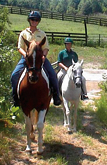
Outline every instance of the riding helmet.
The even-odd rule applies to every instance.
[[[31,19],[34,18],[38,19],[39,23],[41,20],[41,16],[39,12],[37,11],[31,11],[29,15],[28,16],[28,22],[30,18]]]
[[[65,44],[68,43],[73,43],[73,40],[71,38],[67,37],[67,39],[66,37],[64,42]]]

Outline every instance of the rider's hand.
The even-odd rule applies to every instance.
[[[44,64],[46,57],[46,55],[43,55],[42,57],[42,61]]]
[[[69,70],[68,69],[68,67],[64,67],[65,71]]]

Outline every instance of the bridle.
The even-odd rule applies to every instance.
[[[81,72],[80,71],[77,73],[77,70],[74,71],[74,70],[72,70],[73,71],[73,81],[74,81],[74,85],[76,83],[76,79],[79,78],[82,83],[82,73],[83,71]],[[78,74],[79,73],[79,74]]]
[[[29,66],[29,65],[27,67],[28,79],[30,83],[37,83],[37,81],[38,81],[41,74],[40,74],[43,67],[42,58],[41,60],[42,54],[40,55],[39,53],[37,56],[37,49],[35,49],[32,54],[31,57],[32,55],[32,63],[28,60],[31,60],[29,59],[30,57],[30,56],[26,58],[28,58],[27,61],[28,59],[27,63],[30,63],[30,65],[33,64],[31,65],[33,66]],[[38,60],[38,62],[35,61]]]
[[[75,64],[71,66],[73,67],[71,69],[69,68],[71,70],[67,70],[70,71],[70,75],[68,72],[67,74],[70,80],[72,80],[76,87],[79,88],[81,87],[82,83],[82,70],[81,72],[78,68],[77,70],[74,68]]]
[[[36,67],[35,63],[36,61],[36,51],[34,51],[33,56],[33,66],[28,68],[27,69],[28,73],[30,71],[35,71],[40,72],[41,71],[41,67],[40,69]]]

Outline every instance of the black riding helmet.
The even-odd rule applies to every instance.
[[[41,16],[39,12],[37,11],[31,11],[29,15],[28,16],[28,21],[31,19],[37,19],[40,23],[41,19]]]

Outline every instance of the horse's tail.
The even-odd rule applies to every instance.
[[[33,125],[37,124],[38,120],[38,111],[37,110],[33,110],[30,112],[31,120],[32,125]]]

